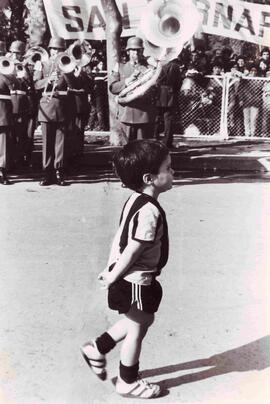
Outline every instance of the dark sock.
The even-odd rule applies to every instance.
[[[112,337],[106,332],[96,339],[96,344],[98,349],[101,354],[106,354],[112,349],[115,347],[116,343]]]
[[[132,366],[127,366],[123,365],[120,361],[119,370],[120,376],[125,382],[130,384],[136,381],[138,377],[139,366],[139,362],[136,364]]]

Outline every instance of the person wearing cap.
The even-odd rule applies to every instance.
[[[17,61],[22,62],[24,54],[25,54],[26,45],[25,42],[18,40],[16,40],[12,42],[10,46],[9,51],[8,57],[15,62]]]
[[[122,125],[123,130],[128,141],[140,139],[152,138],[154,133],[154,125],[156,112],[156,108],[149,91],[146,95],[134,100],[126,106],[119,105],[118,117]],[[126,49],[127,53],[129,57],[129,61],[125,63],[120,63],[115,66],[112,72],[112,80],[109,88],[112,94],[117,95],[125,88],[135,81],[139,76],[145,72],[148,68],[147,64],[143,56],[143,40],[140,38],[135,36],[128,39]]]
[[[64,178],[64,163],[66,140],[68,129],[69,120],[68,101],[68,87],[70,87],[68,74],[63,73],[57,65],[57,55],[66,49],[66,44],[64,39],[60,37],[52,37],[49,43],[49,49],[50,57],[48,61],[36,63],[34,74],[34,82],[36,90],[40,92],[40,99],[38,115],[38,120],[41,124],[42,140],[42,153],[44,176],[40,183],[41,186],[51,185],[55,183],[61,186],[66,185]]]

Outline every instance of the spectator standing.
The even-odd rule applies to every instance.
[[[266,75],[265,76],[267,79],[267,81],[264,81],[264,83],[262,87],[262,120],[261,135],[264,137],[269,137],[270,135],[270,69],[266,71]]]
[[[237,68],[239,72],[244,73],[246,68],[246,62],[244,56],[240,55],[239,55],[236,60]]]
[[[153,138],[154,134],[154,126],[156,111],[156,107],[150,90],[145,95],[134,100],[127,105],[123,106],[119,105],[118,116],[121,123],[123,131],[128,141],[139,139]],[[147,63],[143,57],[143,42],[141,38],[137,37],[132,37],[128,39],[126,49],[130,60],[124,64],[120,63],[115,66],[112,73],[112,81],[109,88],[113,95],[118,95],[127,86],[132,83],[142,74],[148,69]]]
[[[255,136],[257,128],[257,122],[261,101],[261,95],[262,85],[260,81],[258,81],[246,78],[242,78],[238,91],[239,101],[239,105],[243,108],[244,124],[245,136],[248,137]],[[250,67],[250,70],[248,76],[252,78],[257,76],[258,72],[256,65]]]

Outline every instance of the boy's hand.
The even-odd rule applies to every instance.
[[[101,289],[108,289],[109,287],[115,280],[111,272],[108,272],[105,268],[105,270],[101,272],[98,276],[98,279],[101,285]]]

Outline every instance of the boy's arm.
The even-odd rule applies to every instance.
[[[104,271],[100,274],[98,278],[101,282],[103,288],[107,289],[114,282],[125,274],[130,267],[137,259],[141,254],[145,248],[146,244],[145,242],[136,240],[131,240],[126,247],[111,271]]]

